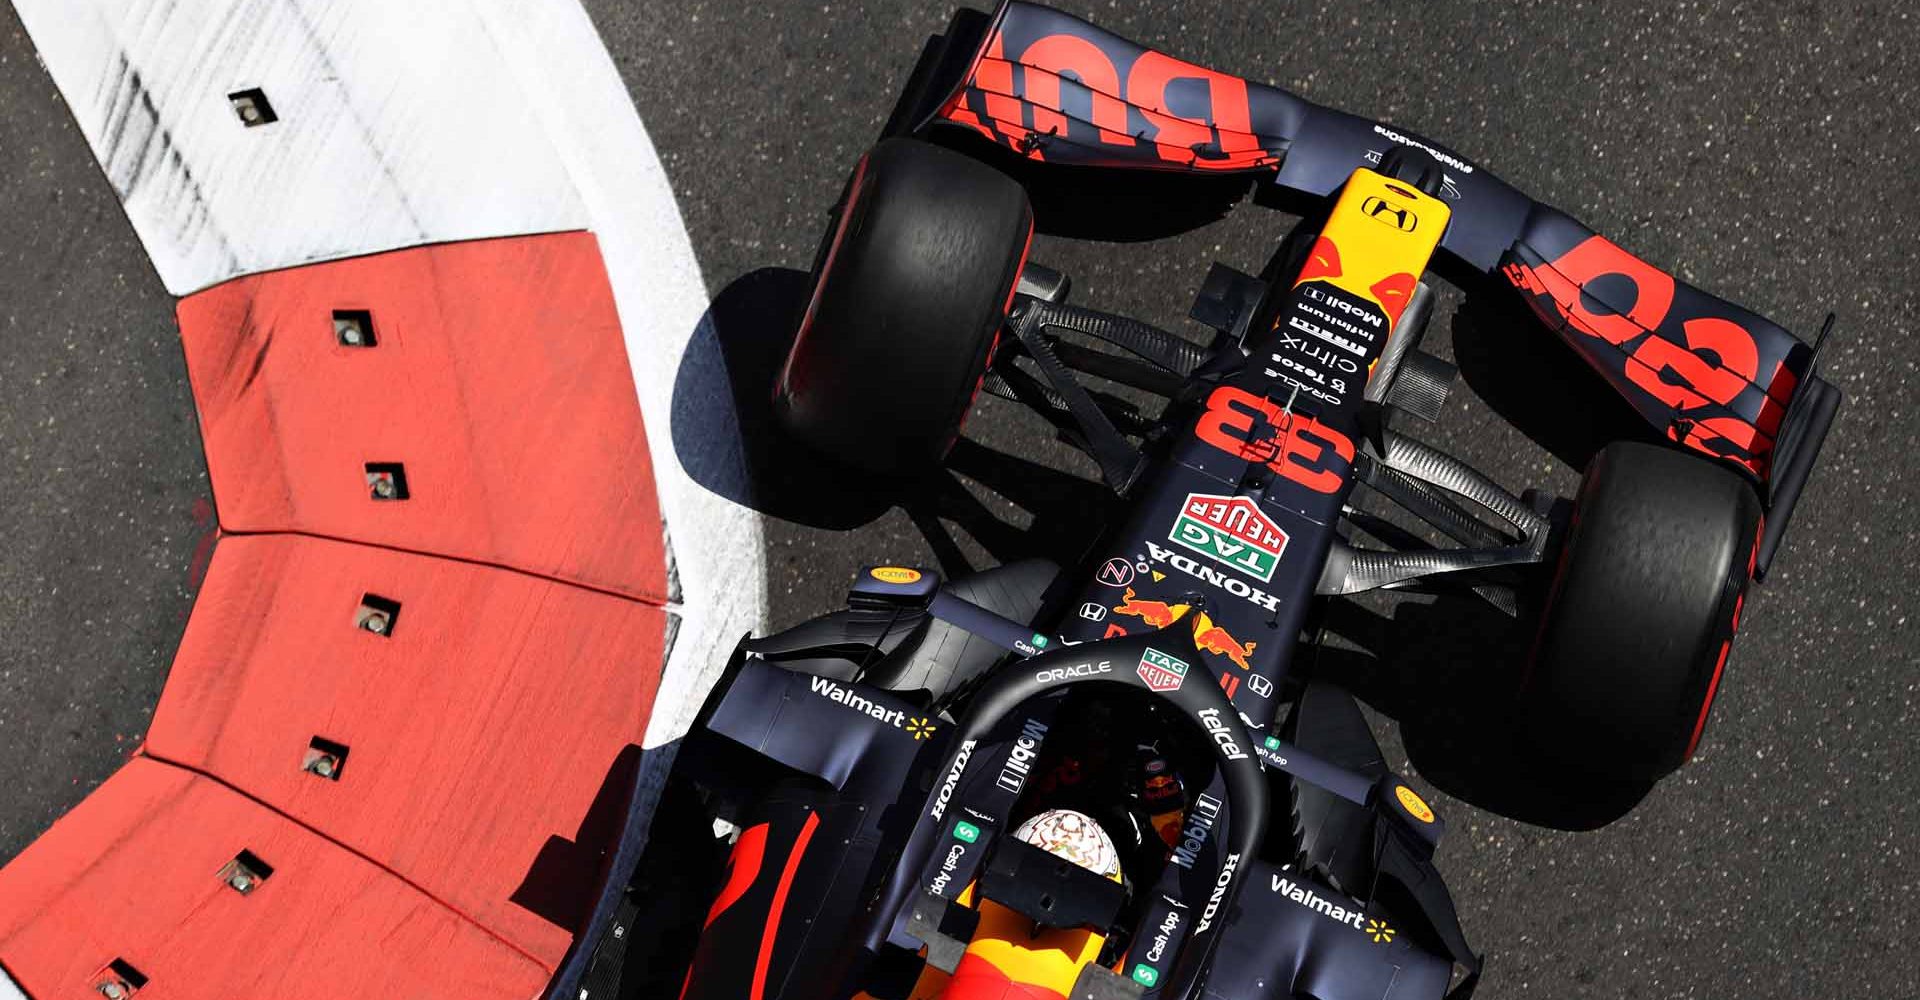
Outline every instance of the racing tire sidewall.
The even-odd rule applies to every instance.
[[[938,466],[955,439],[986,372],[1031,240],[1033,215],[1020,184],[984,163],[941,147],[913,139],[888,139],[876,146],[856,165],[841,211],[815,264],[811,295],[775,390],[775,415],[789,434],[828,458],[879,475],[912,477]]]
[[[1745,477],[1708,459],[1653,445],[1617,441],[1597,455],[1586,471],[1561,559],[1549,590],[1522,685],[1520,704],[1522,733],[1548,760],[1589,776],[1623,783],[1650,783],[1681,767],[1696,749],[1722,678],[1758,547],[1761,502]]]

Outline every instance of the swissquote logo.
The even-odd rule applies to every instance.
[[[1267,583],[1271,582],[1289,537],[1247,497],[1200,494],[1188,495],[1168,536],[1169,540],[1189,550]]]

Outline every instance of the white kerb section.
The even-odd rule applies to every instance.
[[[596,233],[611,278],[647,431],[679,590],[677,629],[645,742],[652,748],[682,735],[739,635],[766,626],[763,529],[759,516],[694,484],[675,451],[671,404],[685,349],[709,301],[665,173],[611,59],[578,0],[16,0],[14,4],[168,289],[181,296],[242,275],[429,243],[585,229]],[[703,469],[740,462],[733,426],[707,424],[679,436],[712,453],[695,457]],[[260,90],[277,121],[249,128],[233,95]]]

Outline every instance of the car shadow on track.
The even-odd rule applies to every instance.
[[[1314,667],[1316,675],[1344,686],[1381,713],[1397,720],[1408,755],[1420,775],[1448,794],[1477,807],[1530,824],[1575,831],[1598,829],[1625,815],[1647,795],[1651,785],[1608,783],[1552,765],[1524,741],[1518,724],[1517,693],[1531,635],[1526,618],[1516,620],[1471,594],[1445,593],[1429,602],[1402,599],[1385,613],[1349,600],[1336,600],[1327,611],[1326,630],[1347,642],[1321,648]]]
[[[1153,170],[1129,170],[1035,161],[1018,155],[970,131],[935,132],[933,140],[987,163],[1018,181],[1030,196],[1036,232],[1072,239],[1122,243],[1154,241],[1186,233],[1222,219],[1261,187],[1250,174],[1211,174]]]
[[[1618,440],[1653,441],[1657,438],[1621,394],[1606,384],[1582,358],[1545,328],[1518,296],[1485,280],[1463,284],[1468,294],[1452,320],[1452,346],[1462,379],[1491,410],[1566,465],[1580,471],[1605,445]]]
[[[672,436],[677,457],[692,479],[707,489],[768,516],[824,530],[850,530],[871,522],[895,506],[901,507],[924,536],[950,576],[974,570],[945,522],[956,525],[1001,563],[1037,556],[1070,563],[1090,544],[1099,519],[1088,515],[1114,502],[1102,485],[960,438],[943,469],[922,480],[890,480],[845,467],[792,441],[774,422],[770,394],[810,291],[807,274],[787,268],[763,268],[737,278],[718,293],[692,337],[676,377],[672,413]],[[1035,515],[1024,529],[1001,520],[957,476],[962,474]]]

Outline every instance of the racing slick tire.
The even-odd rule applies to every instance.
[[[1702,731],[1724,668],[1758,541],[1761,505],[1751,485],[1730,469],[1668,448],[1618,441],[1602,450],[1588,466],[1574,510],[1573,521],[1544,609],[1522,689],[1523,725],[1532,743],[1556,762],[1595,777],[1648,785],[1676,769],[1690,757]]]
[[[1032,231],[1032,210],[1021,185],[991,167],[957,152],[913,139],[888,139],[875,146],[855,168],[842,209],[815,264],[811,298],[776,386],[774,411],[787,432],[824,455],[876,474],[905,477],[921,474],[938,465],[953,443],[981,381],[1006,316]]]

